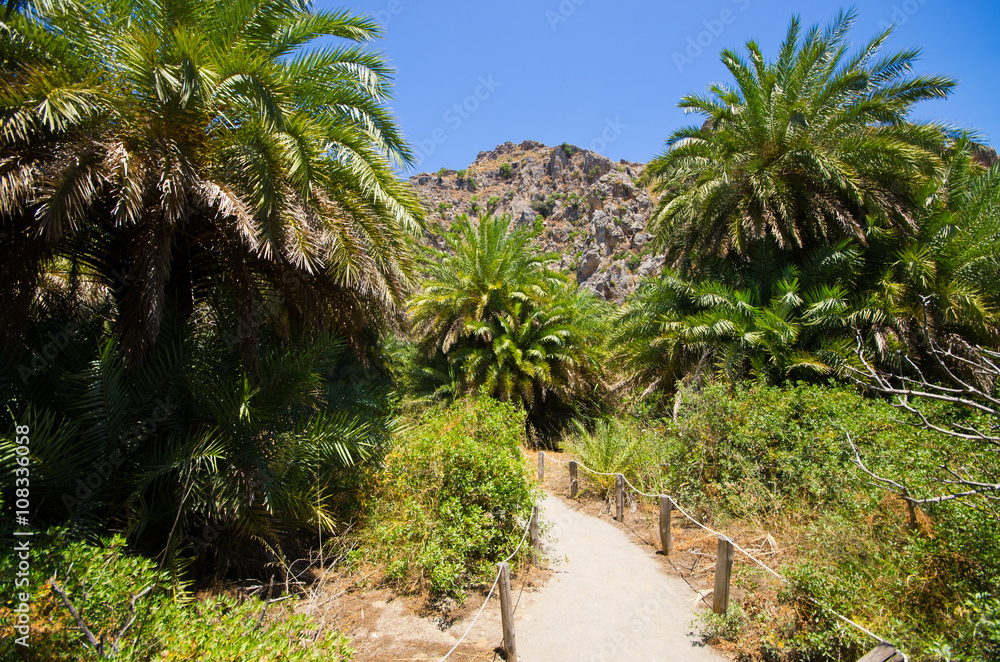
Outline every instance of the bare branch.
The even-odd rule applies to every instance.
[[[104,656],[104,648],[103,643],[98,640],[70,601],[67,595],[61,587],[55,582],[55,574],[49,581],[53,591],[59,595],[62,601],[72,616],[90,644],[99,655]]]

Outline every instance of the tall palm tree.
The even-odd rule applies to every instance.
[[[545,266],[555,257],[533,249],[530,234],[512,228],[509,216],[481,218],[476,226],[467,216],[461,215],[452,229],[444,235],[446,250],[429,250],[420,262],[428,275],[423,287],[411,301],[410,308],[415,333],[422,339],[421,346],[428,355],[438,352],[447,354],[458,340],[469,333],[469,325],[486,323],[501,312],[508,311],[516,304],[544,299],[551,288],[561,286],[563,278]]]
[[[946,97],[957,83],[951,78],[910,74],[921,51],[909,50],[879,56],[893,29],[883,30],[853,54],[848,53],[847,35],[855,19],[854,10],[838,15],[825,30],[815,26],[803,34],[799,19],[793,17],[776,60],[766,61],[756,41],[748,41],[746,58],[728,49],[720,56],[736,83],[710,85],[710,95],[688,95],[681,100],[680,107],[705,116],[704,124],[680,129],[669,138],[666,151],[651,162],[644,178],[660,196],[649,226],[673,262],[746,252],[753,243],[769,240],[800,256],[816,245],[851,238],[864,244],[870,224],[913,232],[914,191],[942,168],[940,154],[947,128],[935,123],[910,121],[908,112],[919,101]]]
[[[545,266],[553,258],[532,245],[530,234],[511,228],[509,217],[485,217],[475,226],[464,216],[445,238],[449,251],[428,250],[424,263],[429,276],[411,302],[410,309],[419,350],[416,368],[425,387],[428,381],[454,394],[480,390],[500,400],[513,401],[526,409],[535,427],[550,425],[549,417],[598,402],[602,372],[597,354],[604,332],[605,311],[593,297],[566,284],[565,279]]]
[[[8,236],[0,246],[0,288],[9,293],[0,303],[0,331],[7,341],[20,335],[44,272],[63,257],[73,278],[101,283],[116,306],[116,327],[126,358],[140,362],[154,344],[169,301],[185,316],[223,290],[238,302],[243,363],[252,371],[257,364],[257,329],[268,319],[287,334],[311,324],[331,328],[360,343],[367,328],[398,320],[412,265],[406,236],[422,228],[422,213],[414,194],[396,178],[395,167],[413,160],[386,106],[391,73],[382,57],[363,47],[379,34],[373,19],[318,10],[298,0],[177,1],[29,0],[7,18],[0,33],[0,145],[0,230]],[[331,36],[335,40],[318,46],[311,43]]]

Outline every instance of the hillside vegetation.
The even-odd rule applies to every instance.
[[[9,2],[0,31],[0,145],[0,390],[7,415],[0,429],[0,537],[9,542],[32,534],[28,560],[7,543],[0,554],[4,660],[351,659],[349,638],[301,598],[333,572],[351,588],[380,587],[452,604],[483,583],[517,544],[536,496],[521,455],[525,447],[566,449],[598,471],[621,472],[646,491],[668,492],[701,520],[769,542],[768,559],[791,583],[740,563],[733,610],[703,623],[704,638],[745,660],[805,662],[855,659],[874,643],[818,603],[890,639],[914,660],[967,662],[1000,658],[1000,342],[1000,164],[974,133],[915,118],[921,102],[951,96],[956,80],[915,71],[920,49],[886,52],[890,29],[852,46],[853,10],[811,29],[794,18],[771,59],[756,42],[720,54],[729,79],[680,100],[698,121],[671,133],[663,152],[649,164],[617,163],[569,144],[505,143],[461,169],[396,178],[414,159],[388,107],[392,71],[370,44],[381,32],[373,19],[290,1],[153,3]]]

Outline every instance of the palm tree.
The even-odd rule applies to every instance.
[[[555,397],[566,403],[586,399],[588,390],[599,380],[598,370],[588,349],[587,324],[584,299],[591,295],[566,292],[543,307],[519,302],[485,322],[472,323],[467,328],[476,342],[468,343],[457,352],[455,358],[462,371],[468,390],[478,390],[499,400],[519,402],[527,410],[532,411],[549,397]]]
[[[73,280],[98,282],[114,300],[116,327],[125,357],[135,365],[149,353],[170,304],[186,317],[224,291],[238,303],[243,362],[249,371],[256,369],[258,328],[270,320],[286,335],[310,325],[335,330],[360,345],[368,329],[398,321],[412,263],[406,237],[422,227],[422,212],[414,195],[396,178],[395,167],[413,160],[387,108],[390,74],[383,58],[362,46],[379,35],[375,21],[343,12],[316,11],[296,0],[106,2],[85,0],[54,3],[36,0],[11,14],[0,34],[3,63],[0,73],[0,230],[8,236],[0,246],[0,288],[9,293],[0,304],[0,329],[6,340],[19,338],[44,273],[62,257]],[[314,40],[330,37],[336,41],[312,47]]]
[[[420,291],[412,299],[410,309],[419,350],[412,382],[435,386],[438,393],[460,394],[479,391],[503,401],[513,401],[526,409],[535,427],[551,428],[549,419],[576,412],[600,401],[601,370],[598,354],[605,329],[606,310],[589,294],[577,292],[563,277],[545,267],[552,258],[531,244],[531,234],[511,228],[509,217],[484,217],[476,227],[465,217],[460,217],[453,231],[444,235],[448,251],[428,250],[423,262],[429,274]]]
[[[749,375],[776,384],[793,377],[809,378],[838,373],[851,355],[848,338],[851,276],[862,268],[862,253],[845,240],[836,245],[813,248],[799,266],[775,258],[781,251],[775,244],[760,243],[742,266],[726,259],[707,264],[699,280],[686,280],[670,269],[658,278],[646,280],[618,314],[610,343],[625,374],[623,385],[643,387],[646,392],[672,389],[679,380],[704,381],[717,371],[732,383]]]
[[[974,143],[962,138],[950,147],[942,176],[925,188],[925,205],[919,210],[917,231],[911,241],[904,241],[895,233],[876,233],[866,254],[865,279],[869,285],[852,308],[852,325],[865,332],[871,356],[880,360],[896,352],[903,351],[919,362],[929,343],[951,348],[960,355],[970,354],[973,345],[995,345],[998,331],[1000,260],[995,249],[1000,238],[1000,166],[985,170],[970,159]]]
[[[421,347],[429,355],[439,352],[447,354],[456,342],[469,333],[469,325],[487,322],[502,312],[510,310],[518,302],[524,303],[544,299],[551,288],[561,286],[563,278],[546,267],[555,257],[532,248],[530,234],[511,228],[509,216],[481,218],[477,227],[463,214],[444,236],[446,250],[425,252],[421,265],[428,275],[423,287],[409,304],[416,335],[421,338]]]
[[[660,196],[649,226],[673,264],[748,251],[754,243],[769,240],[802,257],[814,246],[849,238],[865,244],[870,224],[912,233],[916,225],[913,209],[915,191],[942,168],[940,156],[947,128],[935,123],[910,121],[908,114],[916,102],[946,97],[957,83],[951,78],[910,74],[920,50],[878,55],[893,29],[883,31],[850,56],[846,37],[855,19],[854,10],[841,14],[823,31],[817,25],[803,34],[799,19],[793,17],[776,61],[766,61],[756,41],[747,42],[747,58],[725,49],[721,59],[732,75],[736,85],[710,85],[710,95],[688,95],[681,100],[680,107],[705,116],[704,124],[678,129],[667,142],[667,150],[650,163],[644,178]]]
[[[44,338],[73,322],[74,338],[50,365],[40,366],[29,378],[2,385],[14,420],[30,420],[37,435],[32,451],[35,516],[40,526],[65,525],[76,531],[94,534],[111,529],[125,532],[133,546],[176,571],[193,558],[203,570],[224,573],[233,568],[254,574],[299,557],[303,544],[313,544],[317,534],[327,539],[336,532],[341,508],[349,508],[366,466],[379,464],[394,430],[392,383],[378,370],[363,370],[342,339],[323,334],[296,342],[277,342],[273,329],[262,329],[262,354],[257,378],[252,380],[241,370],[234,318],[182,323],[177,315],[166,314],[159,338],[142,364],[129,369],[101,309],[81,309],[78,301],[47,291],[41,299],[46,315],[28,325],[29,338]],[[6,494],[13,486],[16,455],[11,423],[0,424],[0,479]],[[221,311],[233,318],[235,306]]]

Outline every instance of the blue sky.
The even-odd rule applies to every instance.
[[[768,57],[775,53],[793,13],[800,14],[805,24],[826,23],[846,4],[825,1],[714,0],[645,2],[634,0],[507,0],[503,1],[349,0],[343,3],[316,0],[322,9],[346,8],[373,15],[384,27],[385,36],[376,44],[397,70],[393,109],[406,136],[416,148],[421,161],[413,172],[465,167],[481,152],[506,141],[536,140],[552,145],[567,142],[619,159],[646,162],[658,153],[672,130],[695,121],[676,107],[681,95],[703,91],[709,82],[730,80],[717,55],[722,48],[741,48],[748,39],[757,39]],[[1000,4],[994,0],[867,0],[854,4],[860,13],[850,39],[861,44],[890,22],[898,25],[887,49],[923,48],[917,72],[949,75],[959,80],[959,88],[949,100],[918,105],[915,116],[946,121],[977,130],[989,144],[1000,144],[1000,76],[995,71],[1000,30]]]

